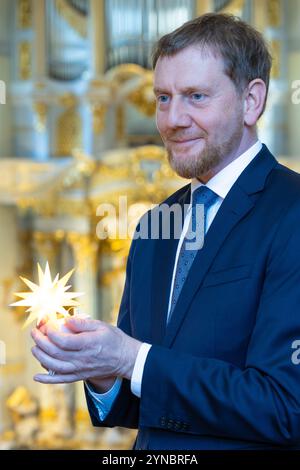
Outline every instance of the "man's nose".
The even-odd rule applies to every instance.
[[[173,98],[171,102],[169,107],[167,120],[168,126],[168,127],[172,128],[185,127],[189,127],[191,123],[191,118],[181,97],[175,97],[177,98]]]

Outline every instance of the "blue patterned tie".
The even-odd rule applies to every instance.
[[[169,320],[176,304],[183,285],[193,262],[198,251],[199,247],[193,248],[193,243],[195,243],[197,233],[197,238],[202,235],[202,242],[205,232],[206,234],[206,218],[208,209],[216,202],[218,195],[205,186],[201,186],[195,190],[192,195],[192,209],[191,218],[188,229],[182,244],[179,255],[177,265],[173,289],[169,318]],[[202,206],[202,212],[198,210],[201,204]],[[202,218],[198,216],[202,214]],[[202,243],[200,247],[201,248],[203,243]]]

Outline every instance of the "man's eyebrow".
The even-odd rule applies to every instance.
[[[182,88],[182,93],[185,94],[189,94],[195,92],[207,92],[209,91],[209,87],[208,86],[204,86],[199,84],[200,85],[191,86],[187,87],[183,89]]]
[[[182,94],[189,94],[195,92],[208,92],[210,89],[208,85],[204,86],[199,84],[199,85],[192,86],[186,87],[180,90]],[[155,95],[162,94],[168,94],[168,92],[167,91],[163,89],[158,87],[154,87],[153,90],[153,91]]]
[[[157,95],[162,93],[166,93],[166,91],[160,88],[156,87],[154,87],[153,90],[154,94]]]

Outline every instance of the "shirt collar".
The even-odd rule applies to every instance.
[[[206,186],[213,191],[220,197],[224,199],[228,193],[235,182],[244,170],[254,158],[258,154],[262,147],[262,144],[258,139],[257,142],[253,145],[245,152],[237,158],[230,163],[214,176],[207,182]],[[195,189],[203,185],[197,178],[193,178],[191,182],[191,193],[193,193]]]

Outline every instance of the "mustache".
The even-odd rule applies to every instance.
[[[180,141],[181,140],[191,140],[195,139],[204,138],[206,137],[206,133],[202,132],[203,133],[192,134],[188,134],[184,132],[180,131],[175,131],[177,132],[171,132],[165,135],[165,138],[168,140]]]

